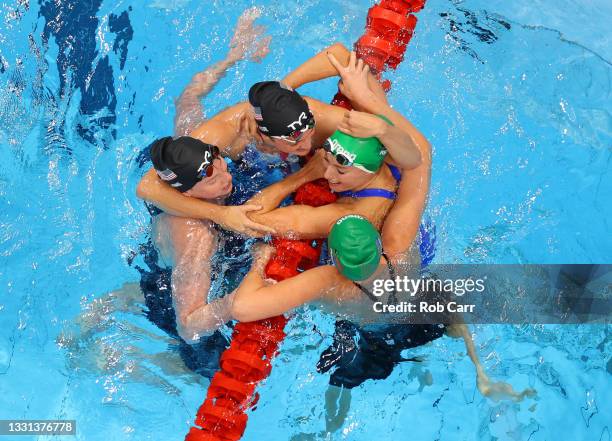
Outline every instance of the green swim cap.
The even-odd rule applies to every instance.
[[[382,246],[379,233],[367,219],[358,215],[348,215],[339,219],[332,228],[328,238],[328,245],[333,263],[342,275],[353,281],[358,281],[367,279],[377,270],[382,252]]]
[[[353,166],[369,173],[374,173],[379,170],[387,153],[386,149],[376,137],[362,138],[357,138],[337,130],[325,141],[324,149],[333,154],[340,165],[347,166]]]

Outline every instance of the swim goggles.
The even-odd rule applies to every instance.
[[[205,155],[205,159],[209,162],[198,172],[197,176],[199,179],[208,178],[212,176],[214,172],[213,164],[215,159],[217,159],[220,155],[220,151],[218,147],[214,146],[208,146]]]
[[[315,123],[314,117],[311,113],[301,129],[297,129],[291,132],[287,135],[279,136],[274,136],[270,135],[271,138],[278,139],[288,143],[294,145],[298,143],[305,138],[305,137],[310,130],[314,129]]]
[[[353,163],[348,157],[341,153],[334,153],[332,144],[330,140],[326,139],[322,146],[325,151],[330,153],[335,159],[339,165],[349,167],[353,165]]]

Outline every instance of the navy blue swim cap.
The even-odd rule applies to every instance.
[[[297,130],[301,130],[313,119],[307,103],[301,95],[284,84],[277,81],[258,82],[252,86],[249,91],[249,101],[252,106],[255,113],[255,119],[261,132],[269,136],[285,136]]]
[[[206,143],[194,138],[185,136],[175,139],[167,137],[154,141],[151,146],[151,158],[154,167],[160,178],[179,191],[184,192],[189,190],[210,173],[214,159],[219,156],[219,150],[216,146]]]

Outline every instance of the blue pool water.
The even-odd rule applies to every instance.
[[[150,216],[133,192],[144,169],[138,154],[152,139],[172,132],[173,100],[194,73],[223,56],[236,19],[253,1],[156,0],[149,2],[86,0],[0,2],[0,418],[65,418],[78,420],[78,440],[182,440],[205,394],[208,381],[181,368],[171,340],[137,311],[102,315],[103,323],[77,344],[69,342],[75,319],[92,300],[139,280],[140,248],[148,239]],[[430,138],[434,147],[433,187],[426,216],[437,229],[436,262],[489,263],[609,263],[612,244],[610,228],[612,120],[610,23],[612,7],[606,0],[504,2],[428,0],[403,65],[388,77],[394,82],[389,100]],[[331,341],[333,318],[305,308],[293,320],[270,378],[260,388],[261,401],[251,414],[244,440],[331,439],[364,440],[611,440],[612,424],[609,398],[612,394],[612,328],[603,325],[559,326],[473,326],[475,342],[490,375],[520,388],[535,387],[539,398],[520,403],[494,402],[479,395],[472,366],[460,341],[444,338],[412,352],[427,359],[424,364],[401,364],[386,381],[369,381],[354,391],[345,425],[333,435],[324,435],[327,376],[315,373],[319,354]],[[338,40],[349,45],[362,33],[369,0],[262,0],[262,20],[273,37],[271,54],[260,64],[242,63],[231,70],[204,104],[208,115],[245,98],[249,84],[260,79],[277,79],[322,48]],[[305,87],[305,93],[327,101],[336,89],[335,79]]]

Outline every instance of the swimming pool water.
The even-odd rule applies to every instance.
[[[194,73],[223,56],[235,22],[243,9],[256,3],[263,8],[262,20],[273,37],[271,54],[260,64],[243,63],[233,68],[204,103],[208,116],[244,98],[251,82],[279,78],[317,51],[338,40],[349,45],[362,33],[369,1],[216,1],[156,0],[145,5],[131,1],[75,0],[0,2],[0,418],[76,418],[79,440],[181,440],[204,396],[208,381],[183,369],[165,334],[138,313],[111,314],[77,346],[66,344],[75,318],[91,300],[139,279],[140,247],[147,240],[151,217],[133,192],[144,170],[139,152],[154,138],[171,133],[174,99]],[[608,29],[612,8],[605,1],[557,2],[543,0],[492,5],[488,2],[428,0],[403,63],[392,75],[391,103],[410,118],[433,142],[434,160],[431,195],[426,217],[437,228],[436,262],[489,263],[604,263],[610,261],[610,159],[612,143],[611,55]],[[473,326],[476,343],[490,375],[520,388],[535,387],[539,398],[518,403],[494,403],[476,391],[474,371],[461,342],[445,338],[410,353],[428,358],[424,364],[401,364],[386,381],[369,381],[354,391],[346,423],[335,435],[324,435],[327,376],[315,373],[319,353],[330,343],[334,319],[305,308],[293,320],[270,378],[260,388],[260,403],[250,416],[244,439],[455,440],[610,440],[612,423],[608,401],[612,394],[611,327],[605,325],[547,326]],[[336,90],[335,79],[304,87],[306,94],[328,101]]]

